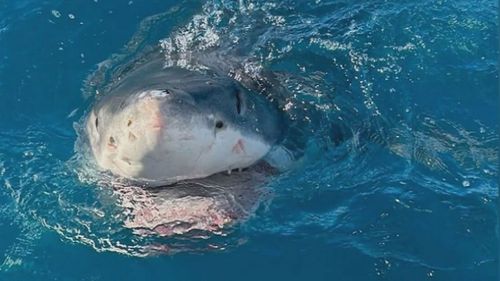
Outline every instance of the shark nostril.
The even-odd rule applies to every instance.
[[[241,93],[238,91],[236,94],[236,104],[237,114],[240,115],[241,115],[241,110],[242,104]]]
[[[127,126],[130,127],[132,123],[132,120],[128,120]]]

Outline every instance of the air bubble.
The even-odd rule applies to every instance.
[[[60,12],[56,10],[52,10],[51,12],[54,17],[59,18],[61,17],[61,13]]]

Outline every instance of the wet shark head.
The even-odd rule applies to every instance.
[[[152,72],[142,71],[125,79],[122,83],[95,104],[86,120],[86,130],[95,160],[100,167],[117,175],[151,185],[169,184],[184,179],[205,177],[219,172],[248,167],[266,155],[281,136],[281,123],[279,111],[265,98],[248,90],[229,78],[215,78],[179,69]]]

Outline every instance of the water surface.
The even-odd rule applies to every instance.
[[[0,1],[0,201],[0,280],[132,280],[141,279],[204,280],[498,280],[498,117],[498,3],[494,1],[213,1],[201,2],[147,1],[53,1]],[[75,127],[95,98],[96,93],[135,60],[161,49],[168,65],[197,69],[204,63],[223,70],[236,79],[241,75],[258,79],[268,72],[283,89],[274,93],[286,116],[294,123],[288,144],[298,150],[301,157],[288,171],[275,177],[268,186],[273,198],[260,206],[253,218],[231,229],[226,236],[215,236],[200,240],[136,236],[122,225],[126,215],[117,206],[111,191],[88,180],[88,175],[75,164]],[[142,258],[148,245],[168,245],[182,253]]]

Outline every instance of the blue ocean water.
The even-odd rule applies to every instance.
[[[498,130],[498,2],[489,0],[469,1],[424,0],[378,1],[206,1],[22,1],[0,1],[0,280],[332,280],[498,280]],[[250,219],[234,227],[227,235],[196,242],[189,239],[162,240],[137,236],[123,226],[123,217],[108,190],[86,181],[84,176],[73,164],[77,134],[74,128],[95,99],[95,89],[107,81],[98,70],[111,75],[160,44],[167,63],[187,68],[196,66],[193,54],[216,54],[214,62],[218,67],[239,66],[249,77],[271,71],[286,91],[279,96],[284,112],[294,123],[300,155],[293,167],[272,179],[268,187],[273,196]],[[143,257],[144,248],[151,243],[164,243],[180,253]]]

